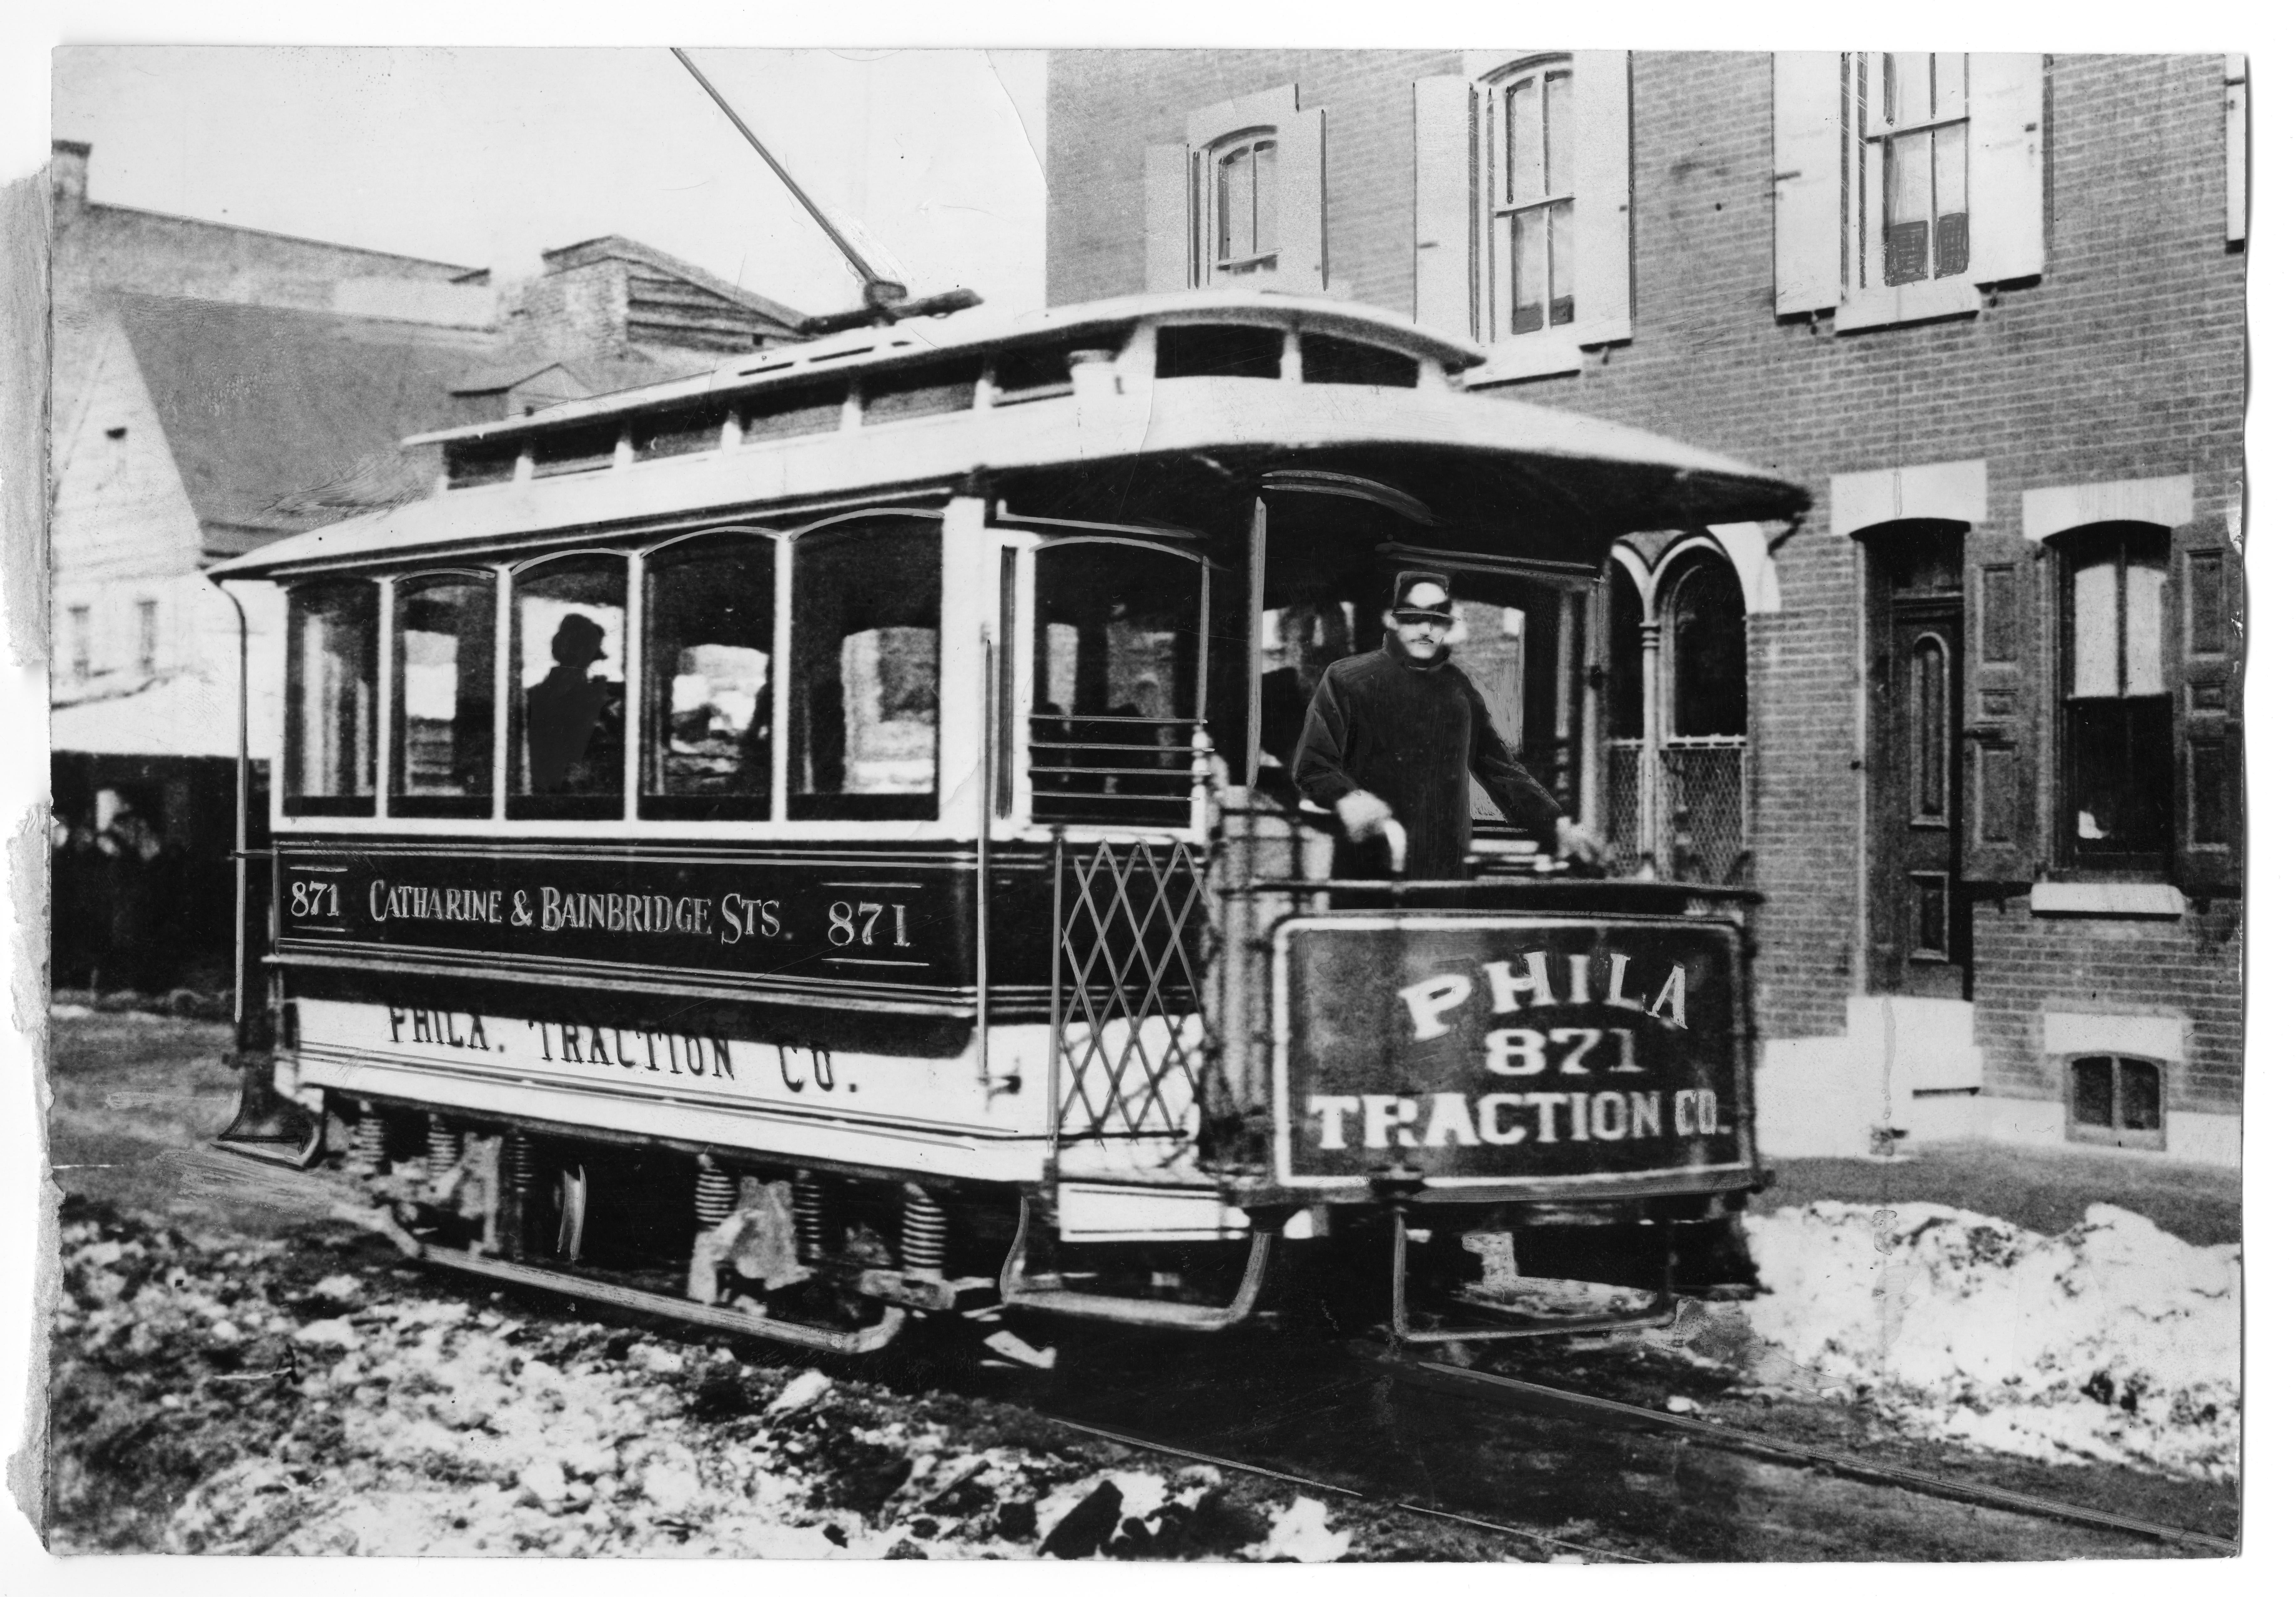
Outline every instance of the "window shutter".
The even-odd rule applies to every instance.
[[[2016,535],[1972,531],[1964,539],[1963,876],[1976,882],[2027,883],[2036,878],[2040,858],[2039,729],[2045,723],[2048,653],[2038,622],[2041,548]]]
[[[1188,171],[1189,155],[1186,146],[1151,144],[1145,149],[1144,169],[1144,233],[1146,292],[1158,292],[1185,289],[1190,282],[1191,197]]]
[[[1324,111],[1319,108],[1277,118],[1278,204],[1276,287],[1293,292],[1322,292],[1325,284],[1324,135]]]
[[[1622,51],[1581,51],[1572,56],[1576,124],[1577,322],[1590,342],[1622,339],[1630,333],[1632,208],[1629,54]]]
[[[1977,53],[1969,55],[1971,122],[1971,276],[1978,284],[2035,277],[2043,270],[2044,215],[2042,129],[2044,109],[2044,59],[2040,54]]]
[[[1781,316],[1836,308],[1841,297],[1843,237],[1842,57],[1837,52],[1783,52],[1774,55],[1774,246],[1776,312]]]
[[[2248,152],[2247,82],[2244,54],[2226,55],[2226,237],[2228,245],[2245,245],[2249,204],[2247,172]]]
[[[2243,833],[2241,679],[2245,633],[2242,567],[2218,526],[2195,523],[2175,531],[2171,548],[2176,644],[2180,667],[2172,712],[2177,759],[2175,877],[2178,885],[2195,894],[2237,888],[2241,885]]]
[[[1414,312],[1416,321],[1433,331],[1464,340],[1472,338],[1472,280],[1471,268],[1473,238],[1472,84],[1465,77],[1417,78],[1414,84],[1416,176],[1415,201]]]

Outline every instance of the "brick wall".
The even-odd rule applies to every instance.
[[[1975,457],[1988,462],[1988,528],[2015,531],[2027,488],[2190,473],[2200,521],[2218,525],[2241,495],[2244,258],[2226,252],[2221,58],[2054,56],[2047,71],[2047,268],[2039,283],[2005,290],[1977,318],[1840,334],[1826,318],[1779,321],[1773,308],[1770,59],[1763,54],[1637,53],[1633,61],[1635,336],[1584,373],[1494,391],[1653,429],[1781,471],[1813,490],[1815,509],[1778,557],[1783,613],[1752,618],[1748,638],[1755,794],[1750,825],[1765,911],[1757,1014],[1767,1036],[1839,1034],[1856,975],[1858,926],[1862,560],[1854,542],[1828,533],[1827,480],[1833,473]],[[1296,80],[1303,106],[1327,110],[1326,221],[1332,276],[1356,300],[1411,311],[1413,78],[1458,70],[1456,56],[1319,53],[1057,53],[1049,75],[1048,293],[1053,304],[1136,291],[1143,285],[1141,149],[1178,140],[1191,108]],[[2171,926],[2033,920],[2020,900],[1978,910],[1976,996],[1994,1086],[2033,1097],[2059,1091],[2038,1050],[2043,1007],[2178,1008],[2194,1016],[2194,1062],[2170,1083],[2176,1107],[2226,1108],[2237,1104],[2239,993],[2238,901],[2223,899]]]

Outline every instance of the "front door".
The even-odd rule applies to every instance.
[[[1970,925],[1968,899],[1960,878],[1961,799],[1958,755],[1962,637],[1961,550],[1958,532],[1911,529],[1869,543],[1874,602],[1869,613],[1874,644],[1869,728],[1869,980],[1873,992],[1951,999],[1968,997]]]

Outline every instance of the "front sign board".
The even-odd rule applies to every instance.
[[[1276,928],[1275,951],[1278,1181],[1300,1187],[1350,1187],[1403,1165],[1435,1187],[1548,1177],[1603,1181],[1748,1165],[1751,1159],[1738,927],[1726,921],[1361,912],[1299,917]]]
[[[939,991],[967,989],[972,979],[969,874],[927,861],[764,861],[728,855],[487,852],[442,849],[283,852],[277,885],[282,943],[480,959],[506,973],[525,967],[633,967],[791,988],[836,983]]]

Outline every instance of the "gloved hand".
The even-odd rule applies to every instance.
[[[1555,853],[1562,859],[1590,864],[1601,864],[1603,860],[1603,845],[1593,832],[1563,816],[1555,821]]]
[[[1392,819],[1393,811],[1387,803],[1367,790],[1357,789],[1339,798],[1333,806],[1335,813],[1351,840],[1359,843],[1366,841]]]

